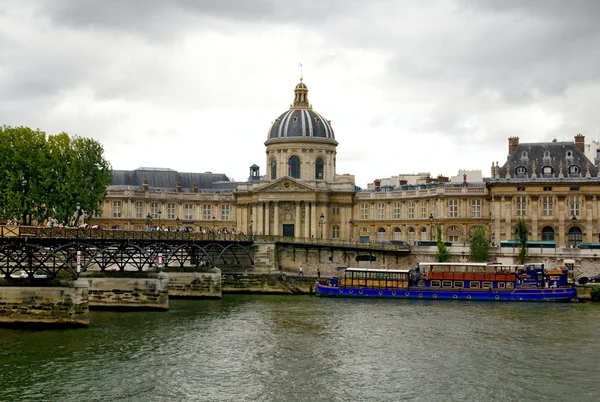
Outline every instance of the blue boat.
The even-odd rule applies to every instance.
[[[338,268],[339,275],[326,280],[319,280],[316,284],[316,296],[333,297],[353,297],[376,298],[469,300],[490,301],[539,301],[564,302],[575,300],[577,296],[576,289],[568,283],[568,269],[546,269],[544,264],[509,265],[481,263],[444,263],[426,262],[413,269],[400,270],[394,269],[362,268]]]

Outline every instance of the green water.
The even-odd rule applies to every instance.
[[[34,331],[0,329],[0,401],[404,401],[600,401],[600,304],[479,303],[326,299],[307,296],[231,296],[216,301],[171,301],[170,312],[91,313],[89,329]]]

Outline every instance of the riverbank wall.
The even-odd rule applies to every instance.
[[[162,272],[140,272],[122,273],[98,272],[90,271],[81,276],[89,283],[89,307],[93,310],[169,310],[169,298],[168,289],[169,279],[168,275]]]

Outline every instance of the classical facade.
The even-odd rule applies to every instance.
[[[116,171],[103,206],[103,215],[93,219],[102,226],[126,229],[144,229],[148,226],[159,226],[171,228],[210,229],[302,238],[371,242],[402,240],[410,243],[435,239],[437,223],[441,225],[443,240],[455,243],[467,243],[477,226],[483,226],[491,243],[514,239],[517,218],[524,218],[532,239],[550,241],[562,246],[583,241],[598,241],[600,210],[600,182],[597,165],[584,155],[584,136],[577,135],[574,143],[561,142],[520,144],[517,137],[510,137],[508,157],[504,165],[492,164],[491,177],[481,180],[481,176],[462,174],[463,180],[422,175],[413,183],[403,179],[393,184],[377,180],[366,190],[357,189],[353,175],[337,175],[336,170],[337,141],[330,121],[314,110],[308,100],[308,89],[302,80],[295,88],[292,106],[272,122],[266,141],[266,175],[261,175],[258,165],[251,166],[248,181],[231,183],[225,174],[203,173],[181,173],[168,169],[142,168],[132,171]]]

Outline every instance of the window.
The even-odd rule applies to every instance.
[[[340,237],[340,227],[338,226],[333,226],[332,231],[332,238],[335,239],[339,239]]]
[[[550,166],[544,166],[542,169],[542,174],[548,176],[552,175],[553,171],[552,167]]]
[[[506,284],[506,288],[510,288],[510,289],[514,288],[514,283],[510,282],[507,282]]]
[[[175,212],[176,204],[172,203],[168,203],[167,206],[167,219],[175,219]]]
[[[472,200],[471,203],[471,209],[472,209],[471,213],[471,217],[474,218],[481,218],[481,200]]]
[[[542,241],[554,241],[555,239],[555,233],[553,228],[551,227],[544,227],[542,230]]]
[[[454,287],[459,288],[464,288],[464,281],[454,281]]]
[[[271,171],[271,180],[275,180],[277,177],[277,162],[275,158],[272,158],[270,163]]]
[[[412,201],[408,203],[408,219],[414,219],[414,216],[415,202]]]
[[[448,203],[448,217],[453,218],[457,218],[458,216],[458,200],[449,200]]]
[[[582,239],[582,233],[581,229],[575,226],[570,229],[568,233],[568,237],[569,245],[577,246],[581,243]]]
[[[517,191],[522,192],[526,191],[525,190],[525,187],[519,187],[518,186]]]
[[[203,213],[202,218],[204,220],[212,220],[212,206],[210,205],[203,205],[202,208]]]
[[[121,209],[122,205],[121,201],[113,201],[113,216],[114,218],[118,218],[122,217],[122,211]]]
[[[452,287],[452,281],[450,280],[443,280],[442,283],[442,287]]]
[[[360,215],[361,219],[365,220],[368,219],[369,205],[368,203],[364,203],[360,205]]]
[[[386,241],[386,232],[384,228],[379,228],[377,232],[377,242],[381,243],[385,241]]]
[[[397,220],[401,219],[401,204],[397,202],[393,204],[393,219]]]
[[[150,213],[153,219],[158,219],[159,217],[160,207],[159,203],[157,203],[153,202],[152,204],[151,202]]]
[[[498,288],[505,288],[505,283],[503,282],[498,282],[497,285]]]
[[[482,282],[482,287],[485,288],[492,288],[493,286],[493,282],[489,281],[486,281]]]
[[[409,241],[411,244],[415,242],[416,238],[416,236],[415,229],[412,227],[410,227],[408,231],[409,236]]]
[[[191,204],[184,204],[184,219],[189,220],[194,219],[193,216],[193,205]]]
[[[293,178],[300,179],[301,174],[300,169],[300,161],[299,157],[295,156],[293,156],[289,158],[288,167],[288,175]]]
[[[526,216],[527,198],[526,196],[517,196],[516,199],[516,212],[517,216]]]
[[[337,204],[333,204],[332,207],[332,215],[339,215],[340,213],[340,206]]]
[[[421,218],[423,219],[427,218],[427,204],[425,202],[421,202]]]
[[[324,163],[322,158],[318,157],[315,161],[315,179],[322,180],[324,177]]]
[[[543,187],[543,190],[544,192],[548,192],[552,191],[552,187]]]
[[[471,289],[472,288],[480,288],[480,282],[478,281],[470,281],[469,285]]]
[[[551,196],[543,196],[542,199],[542,215],[547,217],[552,216],[553,212],[553,197]]]
[[[145,218],[145,216],[143,212],[144,207],[144,203],[142,202],[136,202],[136,218]]]
[[[524,166],[520,166],[516,168],[516,173],[517,175],[522,176],[526,175],[527,171],[527,170]]]
[[[441,283],[441,281],[439,280],[431,280],[430,285],[432,287],[440,287]]]
[[[377,206],[377,219],[381,220],[385,219],[385,204],[383,203],[378,203]]]
[[[570,215],[578,217],[580,214],[580,197],[578,196],[570,196]]]
[[[571,165],[569,168],[569,174],[572,175],[578,176],[580,174],[580,170],[579,166],[575,165]]]
[[[221,208],[221,220],[229,220],[230,218],[230,205],[222,205]]]
[[[400,228],[395,228],[393,234],[393,240],[402,240],[402,232]]]
[[[570,191],[578,191],[581,189],[577,186],[572,186],[571,188],[570,186]]]

